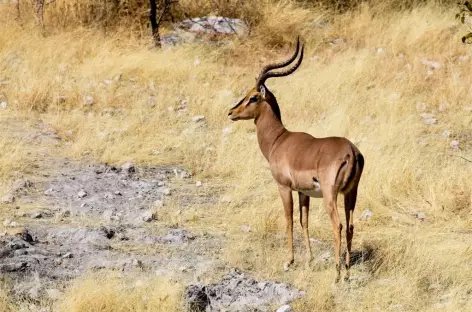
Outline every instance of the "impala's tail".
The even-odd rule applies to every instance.
[[[343,182],[340,190],[344,193],[348,192],[352,187],[358,183],[362,174],[364,166],[364,157],[356,147],[352,145],[352,154],[347,155],[342,167],[346,168]]]

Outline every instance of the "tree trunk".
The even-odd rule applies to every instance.
[[[157,20],[157,5],[156,0],[150,0],[150,21],[152,30],[152,34],[155,46],[157,47],[161,47],[161,44],[159,32],[159,24]]]
[[[44,26],[44,22],[43,18],[44,14],[44,0],[36,0],[36,12],[37,24],[43,28]]]

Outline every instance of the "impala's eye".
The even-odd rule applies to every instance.
[[[249,103],[253,103],[257,102],[258,99],[257,95],[255,95],[250,98]]]

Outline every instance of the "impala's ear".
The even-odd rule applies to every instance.
[[[263,98],[265,99],[266,95],[266,90],[264,86],[262,86],[264,85],[260,86],[260,90],[259,90]]]

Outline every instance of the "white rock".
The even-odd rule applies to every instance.
[[[417,103],[416,106],[416,108],[418,112],[422,112],[425,111],[427,106],[426,103]]]
[[[194,67],[195,66],[201,65],[199,64],[201,63],[199,59],[197,59],[199,58],[195,59],[194,63]]]
[[[201,115],[196,115],[198,116],[193,116],[192,119],[193,122],[200,122],[205,120],[205,116]]]
[[[201,181],[197,181],[196,183],[196,187],[198,187],[202,186],[202,182]]]
[[[455,152],[456,151],[459,149],[459,141],[455,140],[452,140],[450,143],[451,150],[452,148]]]
[[[383,48],[378,48],[376,50],[378,55],[379,54],[384,54],[385,53],[385,49]]]
[[[8,107],[8,103],[6,101],[2,101],[1,103],[0,101],[0,109],[7,109]]]
[[[156,218],[155,214],[151,211],[146,211],[146,213],[145,211],[141,217],[142,220],[146,222],[150,222],[156,219]]]
[[[390,94],[388,98],[389,100],[393,102],[398,100],[398,98],[399,100],[401,95],[399,93],[395,92],[391,94]]]
[[[468,61],[470,58],[468,55],[463,55],[465,56],[459,56],[459,61],[463,63]]]
[[[87,196],[88,195],[86,191],[82,190],[80,190],[77,195],[78,198],[83,198]]]
[[[114,214],[114,211],[110,209],[108,209],[104,211],[102,215],[103,219],[108,221],[111,220]]]
[[[342,38],[337,38],[332,40],[329,42],[333,45],[339,45],[345,43],[345,40]]]
[[[161,187],[165,185],[165,182],[163,181],[158,181],[157,184],[158,187]]]
[[[86,96],[85,99],[84,103],[87,105],[92,105],[94,103],[94,99],[93,97],[89,95],[90,96]]]
[[[444,130],[441,135],[444,137],[449,137],[450,135],[450,131],[446,130]]]
[[[170,112],[171,112],[175,111],[174,107],[170,106],[166,109]]]
[[[158,199],[154,201],[153,206],[157,208],[163,207],[164,205],[164,201],[159,199]]]
[[[280,307],[275,311],[278,312],[291,312],[293,311],[291,307],[292,306],[286,305],[284,305]]]
[[[229,196],[224,196],[221,198],[221,202],[228,203],[230,203],[232,200],[233,199]]]
[[[421,220],[425,220],[426,217],[425,216],[424,212],[419,212],[416,214],[416,218]]]
[[[57,289],[47,289],[46,292],[49,298],[49,299],[56,300],[60,299],[62,295],[62,292]]]
[[[445,111],[448,105],[446,105],[448,104],[443,102],[441,103],[440,104],[438,108],[438,110],[442,112],[443,111]]]
[[[135,167],[133,163],[131,162],[128,162],[124,163],[121,167],[121,168],[124,172],[129,173],[135,172]]]
[[[251,230],[250,226],[248,225],[242,225],[241,227],[240,225],[240,230],[244,232],[250,232]]]
[[[222,131],[224,135],[227,135],[232,133],[232,126],[229,126],[224,128],[223,129]]]
[[[422,58],[421,63],[431,68],[432,69],[436,69],[436,70],[440,68],[441,66],[439,62],[435,61],[427,60],[428,59],[423,59]]]
[[[424,113],[420,114],[421,118],[422,118],[424,123],[428,125],[436,124],[438,122],[434,114],[430,113]]]
[[[171,190],[168,188],[166,188],[162,190],[162,193],[167,196],[171,195]]]
[[[3,221],[3,225],[6,227],[9,227],[12,222],[10,219],[6,219]]]
[[[464,110],[468,112],[472,112],[472,106],[468,106],[464,107]]]
[[[113,82],[114,81],[110,79],[106,79],[105,81],[104,79],[104,83],[108,85],[111,85]]]
[[[15,198],[13,194],[12,193],[8,193],[4,195],[0,200],[1,203],[6,204],[10,204],[14,202],[15,200]]]
[[[367,209],[365,209],[362,213],[359,219],[359,220],[366,221],[371,220],[369,219],[373,216],[373,212],[371,210]]]

